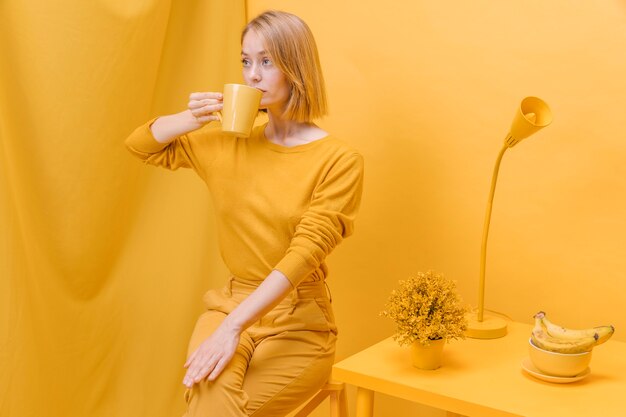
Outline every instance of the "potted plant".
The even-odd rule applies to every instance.
[[[390,318],[396,322],[396,329],[394,338],[401,346],[410,345],[412,349],[412,355],[413,365],[422,369],[436,369],[440,367],[443,348],[446,341],[462,338],[467,327],[467,322],[465,316],[467,309],[463,304],[456,290],[456,284],[439,273],[430,271],[419,273],[415,276],[399,282],[399,288],[392,291],[390,296],[381,315]]]

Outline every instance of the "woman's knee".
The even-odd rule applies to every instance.
[[[335,344],[336,336],[330,332],[293,332],[281,336],[280,341],[276,340],[269,343],[281,345],[280,350],[275,346],[265,346],[267,350],[254,358],[250,365],[244,384],[244,389],[249,395],[248,412],[250,416],[259,417],[267,417],[287,414],[298,406],[322,387],[329,377],[334,361]],[[277,351],[282,351],[283,355],[276,355]],[[284,355],[286,351],[290,351],[291,355]]]

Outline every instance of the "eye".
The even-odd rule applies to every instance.
[[[262,60],[262,64],[268,66],[266,65],[271,65],[272,63],[272,62],[269,58],[265,58]]]
[[[242,58],[242,60],[241,61],[243,66],[246,67],[250,66],[250,61],[246,58]]]

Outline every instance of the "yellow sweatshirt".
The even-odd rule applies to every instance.
[[[126,146],[133,154],[147,163],[174,170],[180,167],[191,167],[206,183],[212,197],[217,219],[217,230],[221,255],[227,267],[234,276],[253,281],[262,281],[273,268],[282,272],[295,287],[302,281],[323,281],[327,274],[325,258],[344,238],[352,234],[354,221],[361,199],[363,179],[363,158],[359,153],[337,138],[330,136],[299,146],[285,147],[270,142],[264,135],[265,125],[256,127],[249,138],[235,138],[222,135],[219,128],[206,127],[179,137],[166,145],[157,142],[150,133],[151,121],[136,129],[126,140]]]

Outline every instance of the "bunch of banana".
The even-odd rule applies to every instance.
[[[614,334],[614,328],[612,325],[600,326],[582,330],[569,329],[555,324],[548,320],[544,312],[541,311],[534,315],[535,321],[535,325],[532,332],[531,338],[534,345],[545,350],[560,353],[580,353],[590,351],[596,346],[605,342]]]

